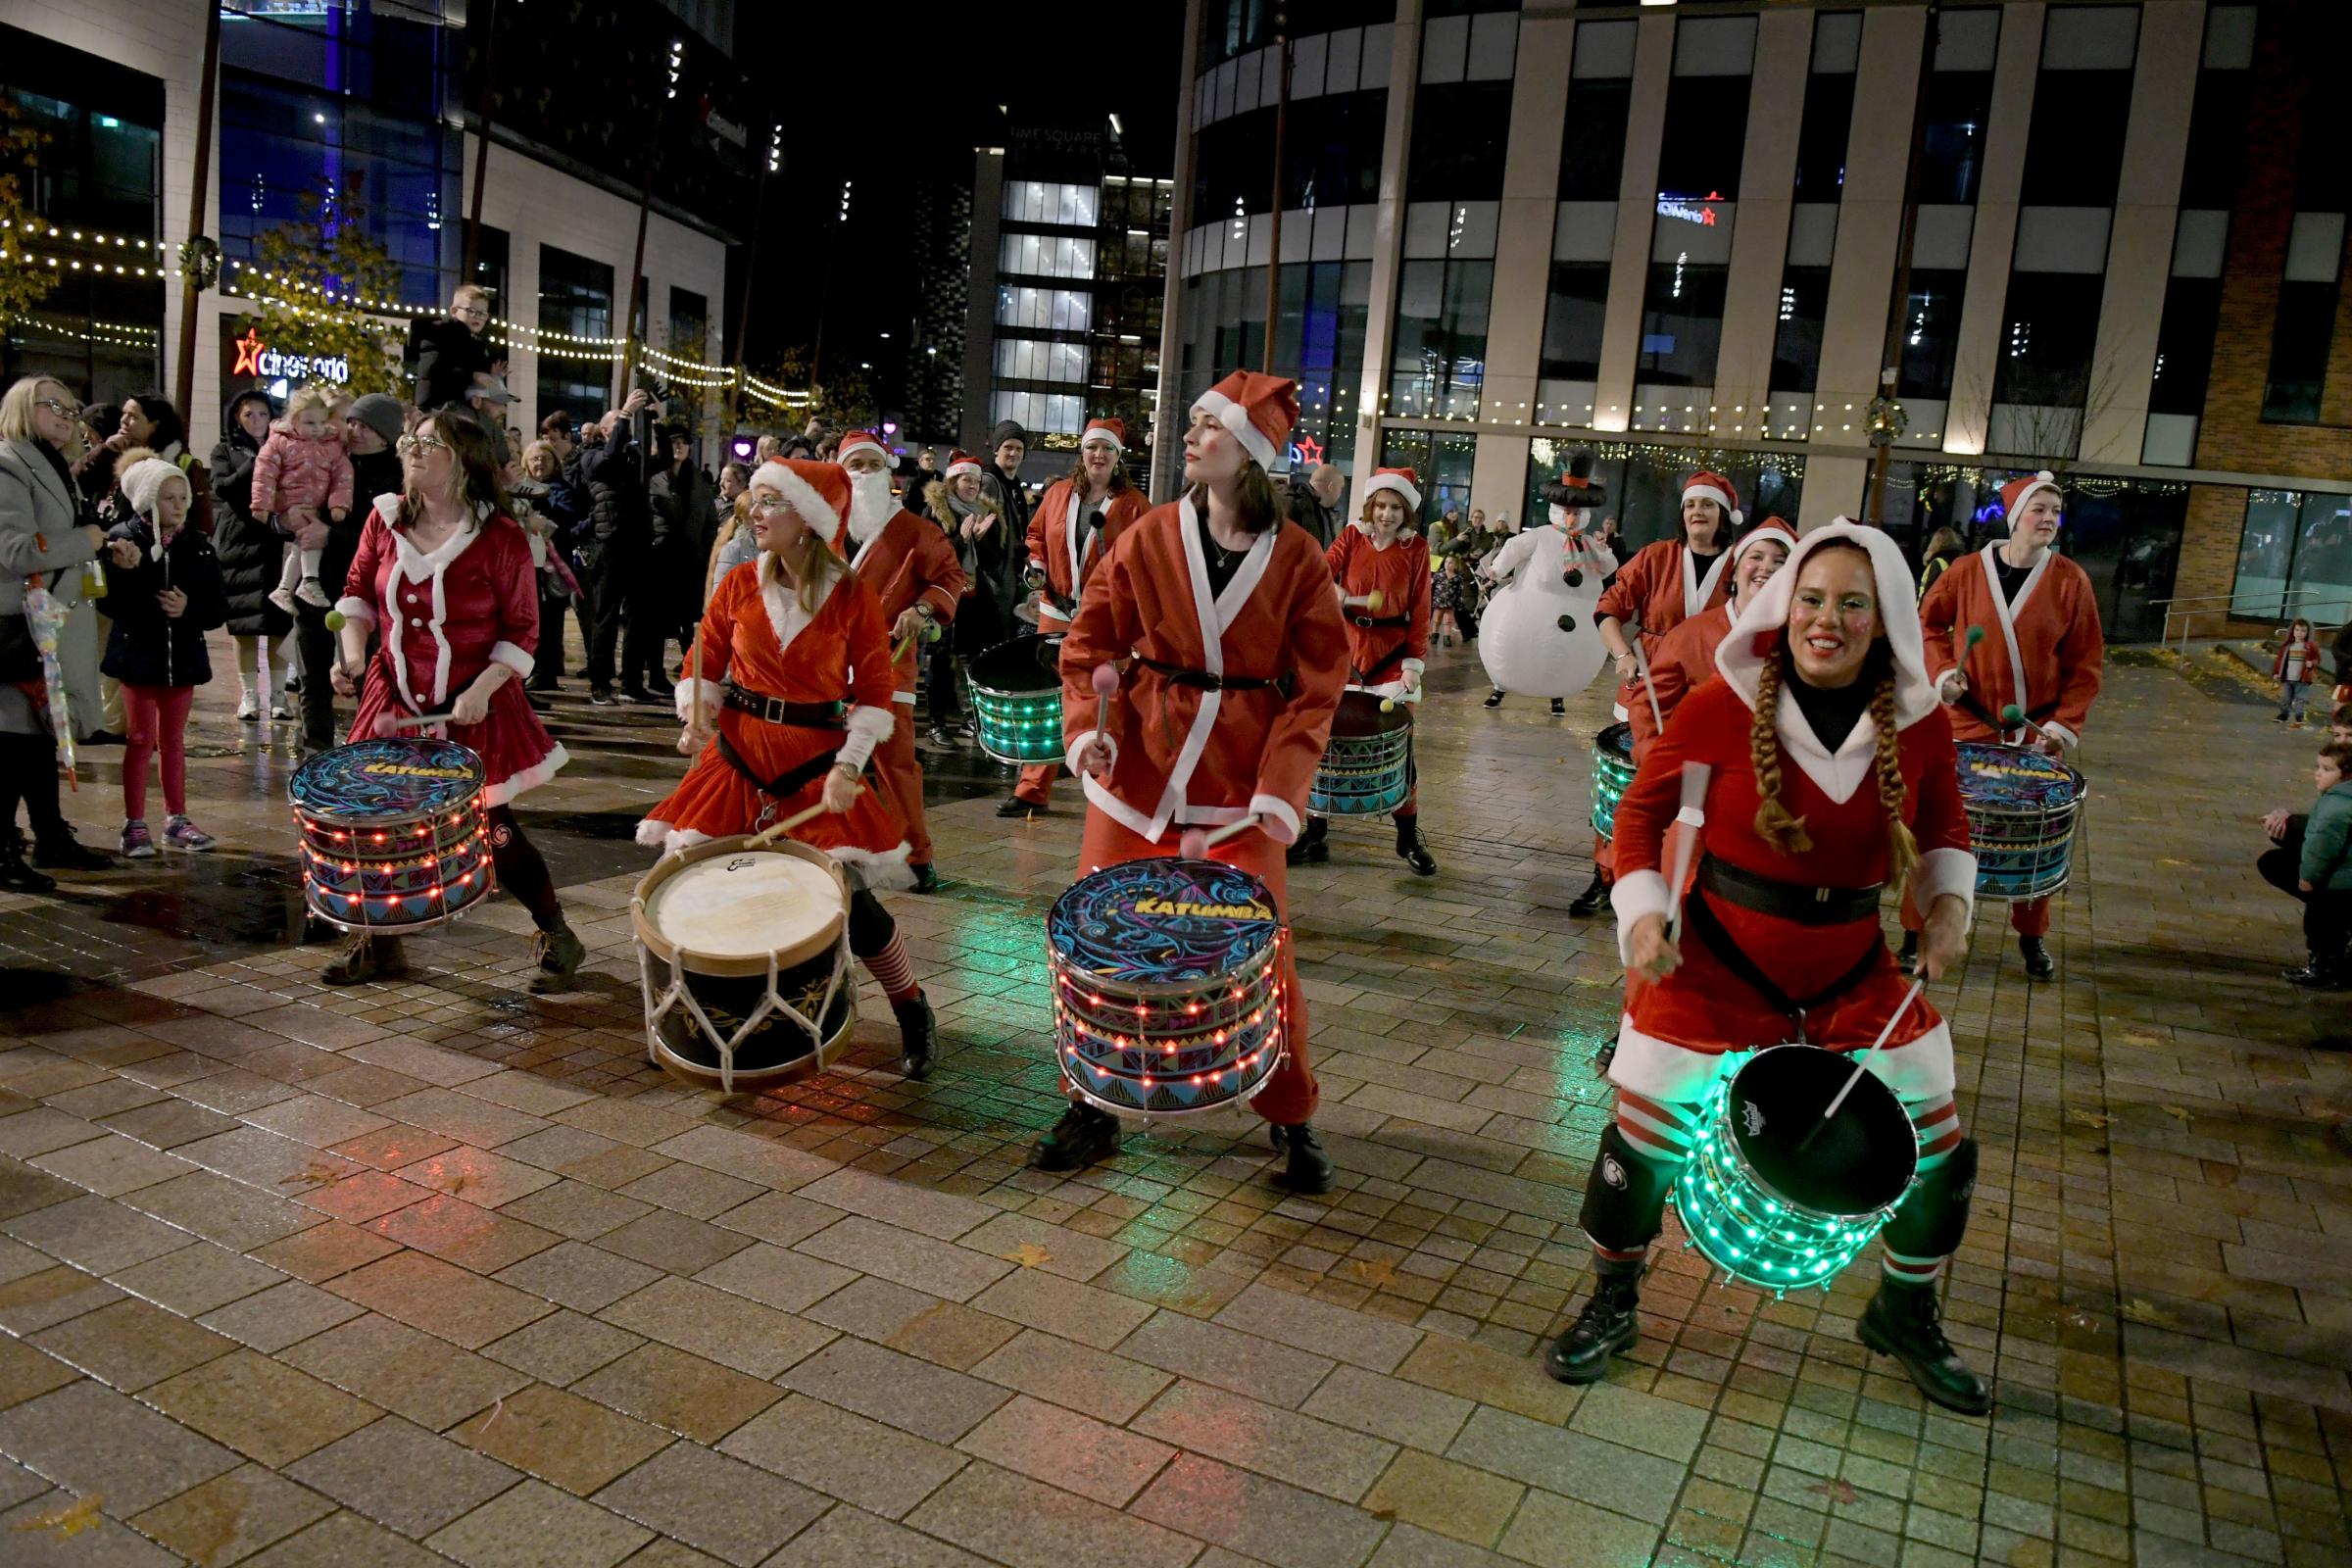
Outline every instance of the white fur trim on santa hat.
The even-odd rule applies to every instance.
[[[945,478],[951,481],[965,473],[980,475],[984,470],[977,459],[967,457],[959,461],[952,462],[945,471]]]
[[[1685,487],[1681,499],[1686,502],[1694,497],[1712,500],[1721,508],[1730,527],[1738,527],[1743,522],[1743,514],[1737,507],[1733,497],[1723,486],[1695,479]]]
[[[1778,658],[1777,635],[1788,625],[1795,584],[1805,562],[1826,544],[1840,541],[1860,545],[1870,557],[1878,590],[1879,610],[1894,660],[1897,728],[1903,728],[1935,712],[1942,706],[1927,673],[1914,575],[1899,547],[1883,529],[1840,517],[1803,536],[1785,563],[1737,619],[1715,658],[1721,675],[1752,706],[1755,699],[1759,672],[1766,658]],[[1765,652],[1757,652],[1759,641],[1767,644]]]
[[[1270,469],[1274,465],[1276,453],[1273,441],[1251,421],[1249,409],[1212,388],[1202,393],[1193,406],[1193,413],[1204,412],[1234,434],[1249,454],[1261,467]]]
[[[1399,474],[1376,473],[1367,483],[1365,493],[1367,503],[1372,495],[1385,490],[1397,494],[1404,502],[1409,513],[1417,514],[1422,505],[1422,497],[1419,491]]]
[[[1101,424],[1091,424],[1082,434],[1081,445],[1101,443],[1109,445],[1114,452],[1125,453],[1124,444],[1113,430]]]
[[[1787,551],[1793,551],[1798,541],[1794,531],[1777,520],[1767,520],[1745,534],[1735,550],[1733,559],[1735,567],[1752,545],[1767,540],[1777,542]]]
[[[807,525],[818,531],[820,537],[829,539],[841,529],[845,519],[819,492],[784,462],[770,459],[754,473],[750,487],[766,485],[778,492]]]
[[[835,461],[845,463],[851,454],[860,449],[870,449],[882,456],[886,467],[894,469],[899,466],[899,458],[871,432],[858,431],[845,437],[837,450]]]
[[[2038,492],[2046,489],[2063,504],[2063,492],[2050,470],[2037,470],[2018,493],[2014,502],[2008,504],[2005,510],[2006,518],[2013,520],[2026,507]]]

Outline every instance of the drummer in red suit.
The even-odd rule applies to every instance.
[[[2103,635],[2092,585],[2082,567],[2054,551],[2064,501],[2053,474],[2043,471],[2012,479],[2001,491],[2010,533],[1977,554],[1959,559],[1938,578],[1920,604],[1929,660],[1957,740],[2026,745],[2063,759],[2077,747],[2103,678]],[[2037,981],[2052,978],[2057,967],[2044,940],[2051,920],[2047,897],[2010,905],[2010,917],[2026,971]],[[2012,704],[2040,730],[1993,727]],[[1906,907],[1904,956],[1914,953],[1918,914]],[[1970,626],[1983,626],[1984,634],[1971,650],[1965,642]]]
[[[848,945],[887,996],[903,1036],[902,1074],[912,1080],[928,1076],[935,1052],[935,1021],[895,922],[872,890],[910,886],[906,823],[880,790],[864,788],[865,765],[899,723],[887,625],[880,601],[829,545],[850,519],[850,475],[836,463],[770,459],[751,477],[752,526],[759,555],[734,568],[714,590],[695,640],[689,675],[677,685],[678,710],[687,726],[679,746],[696,758],[681,785],[639,823],[638,843],[672,851],[713,838],[757,832],[821,802],[825,811],[792,830],[792,836],[840,861],[853,889],[848,916]]]
[[[1349,661],[1347,688],[1403,704],[1418,704],[1428,649],[1433,576],[1428,544],[1413,526],[1423,503],[1412,468],[1377,468],[1368,484],[1361,514],[1325,552],[1348,630]],[[1395,813],[1396,854],[1420,876],[1435,876],[1438,866],[1417,830],[1417,790],[1408,786],[1408,796]],[[1301,837],[1287,853],[1290,865],[1328,860],[1327,817],[1310,814]],[[1377,610],[1365,601],[1376,591],[1381,597]]]
[[[1776,516],[1764,518],[1739,540],[1732,551],[1732,598],[1676,626],[1658,644],[1646,688],[1638,690],[1629,720],[1637,764],[1645,756],[1666,721],[1689,693],[1716,677],[1715,656],[1736,618],[1783,566],[1796,542],[1795,530],[1786,520]]]
[[[1106,417],[1089,420],[1082,437],[1078,465],[1070,475],[1049,487],[1030,519],[1027,540],[1031,570],[1043,577],[1037,626],[1040,635],[1051,637],[1064,634],[1099,564],[1119,536],[1149,510],[1148,502],[1129,480],[1121,462],[1126,431],[1122,420]],[[999,816],[1019,817],[1047,808],[1060,763],[1024,764],[1014,791],[999,808]]]
[[[1721,474],[1700,469],[1684,483],[1677,539],[1652,542],[1624,563],[1597,602],[1599,631],[1620,681],[1613,710],[1616,719],[1631,724],[1633,708],[1645,703],[1640,673],[1642,661],[1653,662],[1659,642],[1678,624],[1729,600],[1729,546],[1742,518],[1733,482]],[[1584,916],[1596,912],[1606,898],[1612,877],[1613,846],[1596,840],[1594,873],[1587,889],[1570,906],[1570,914]],[[1625,631],[1629,620],[1639,625],[1640,659]]]
[[[1716,659],[1721,675],[1682,702],[1617,808],[1619,945],[1632,988],[1610,1079],[1617,1089],[1615,1120],[1603,1133],[1579,1220],[1593,1246],[1595,1282],[1589,1303],[1546,1354],[1547,1371],[1567,1383],[1594,1382],[1636,1338],[1638,1282],[1668,1195],[1701,1129],[1702,1108],[1730,1054],[1795,1038],[1837,1052],[1865,1051],[1892,1020],[1886,1047],[1870,1065],[1907,1109],[1918,1138],[1918,1178],[1885,1229],[1882,1285],[1857,1325],[1865,1346],[1897,1357],[1930,1399],[1974,1414],[1989,1408],[1988,1389],[1961,1360],[1940,1330],[1935,1282],[1965,1232],[1978,1156],[1953,1102],[1955,1073],[1949,1029],[1923,997],[1906,1003],[1907,982],[1885,944],[1879,913],[1883,884],[1900,882],[1929,909],[1923,958],[1932,979],[1963,956],[1976,879],[1951,735],[1925,666],[1911,570],[1884,531],[1841,519],[1810,533],[1739,618]],[[1687,765],[1708,767],[1697,867],[1679,946],[1666,932],[1669,852]]]
[[[530,991],[541,995],[568,991],[586,950],[564,917],[549,869],[512,812],[514,799],[552,778],[569,760],[529,708],[522,683],[532,670],[540,632],[537,590],[528,538],[508,513],[488,431],[465,410],[436,410],[399,442],[404,490],[374,498],[339,601],[339,659],[330,678],[338,695],[360,697],[351,735],[372,738],[379,720],[398,715],[452,714],[447,723],[398,733],[444,736],[478,753],[484,766],[487,832],[498,882],[527,907],[537,928]],[[360,933],[319,975],[326,985],[350,985],[408,972],[402,939]]]
[[[853,573],[875,594],[888,626],[893,650],[906,646],[894,667],[896,721],[872,758],[877,790],[906,823],[914,892],[930,893],[939,885],[923,807],[923,774],[914,749],[912,713],[919,665],[931,628],[948,626],[968,581],[953,546],[938,525],[900,508],[889,483],[896,457],[875,433],[856,430],[843,438],[836,457],[850,477],[851,497],[847,532],[833,543],[850,557]]]
[[[1255,816],[1254,826],[1207,852],[1257,876],[1285,911],[1285,847],[1298,837],[1306,798],[1348,672],[1348,644],[1326,560],[1315,537],[1286,517],[1268,470],[1298,416],[1297,385],[1284,378],[1237,370],[1194,404],[1185,441],[1185,495],[1140,517],[1114,545],[1091,583],[1060,653],[1067,760],[1090,803],[1079,860],[1082,873],[1142,858],[1177,856],[1183,827],[1211,828]],[[1308,1125],[1318,1099],[1307,1047],[1307,1008],[1287,944],[1282,973],[1286,1057],[1250,1104],[1268,1121],[1287,1165],[1276,1181],[1296,1193],[1328,1191],[1332,1164]],[[1118,1121],[1073,1096],[1065,1114],[1032,1151],[1032,1166],[1068,1171],[1116,1152]],[[1104,713],[1092,679],[1104,662],[1122,669],[1121,686]]]

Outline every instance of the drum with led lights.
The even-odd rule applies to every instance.
[[[1613,839],[1614,814],[1623,793],[1632,784],[1636,771],[1631,725],[1617,722],[1597,733],[1591,751],[1592,799],[1590,822],[1598,836]]]
[[[1065,759],[1062,723],[1062,684],[1059,669],[1061,639],[1025,635],[992,647],[970,662],[968,673],[979,749],[994,759],[1008,763],[1055,762]]]
[[[1410,743],[1413,723],[1410,706],[1395,702],[1387,712],[1381,711],[1381,699],[1368,691],[1350,690],[1343,693],[1326,749],[1310,786],[1308,808],[1316,814],[1330,816],[1386,813],[1401,807],[1411,790]]]
[[[298,768],[289,784],[306,902],[313,915],[341,929],[398,935],[443,923],[480,903],[495,887],[483,808],[484,767],[476,752],[454,742],[422,736],[365,740],[316,754]]]
[[[847,1049],[856,1011],[846,926],[850,890],[838,864],[822,852],[786,838],[757,845],[745,836],[710,840],[665,856],[637,885],[630,911],[639,954],[649,1059],[677,1078],[731,1093],[802,1077],[822,1069]]]
[[[1822,1113],[1851,1076],[1854,1057],[1801,1043],[1754,1052],[1718,1079],[1703,1109],[1691,1156],[1677,1179],[1673,1197],[1690,1247],[1734,1277],[1777,1293],[1825,1285],[1879,1234],[1913,1182],[1918,1159],[1917,1136],[1901,1102],[1885,1083],[1867,1072],[1826,1124]]]
[[[1055,903],[1047,918],[1056,1051],[1064,1077],[1086,1101],[1104,1110],[1178,1118],[1245,1102],[1262,1088],[1284,1055],[1282,958],[1288,938],[1265,883],[1247,870],[1217,861],[1149,858],[1106,867],[1078,880]]]
[[[2069,880],[2072,846],[2086,786],[2081,772],[2034,748],[1965,741],[1957,745],[1960,791],[1971,833],[1971,848],[1977,859],[1977,897],[1989,901],[2018,902],[2043,898],[2061,891]]]

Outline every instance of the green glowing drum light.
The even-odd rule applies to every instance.
[[[1590,823],[1602,838],[1612,838],[1614,814],[1622,795],[1631,784],[1636,773],[1631,726],[1620,722],[1604,729],[1595,736],[1592,749],[1592,802]]]
[[[972,662],[969,676],[979,748],[993,759],[1005,763],[1058,762],[1064,760],[1061,678],[1058,667],[1061,640],[1030,634],[1015,638],[989,649]]]
[[[1779,1294],[1827,1284],[1883,1230],[1914,1179],[1918,1156],[1916,1133],[1896,1095],[1877,1077],[1863,1074],[1836,1115],[1824,1122],[1823,1113],[1852,1074],[1853,1058],[1810,1045],[1789,1043],[1750,1054],[1718,1080],[1703,1110],[1694,1149],[1673,1191],[1690,1246],[1732,1277]]]

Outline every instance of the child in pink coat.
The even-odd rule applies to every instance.
[[[353,505],[354,471],[343,441],[331,416],[330,395],[318,386],[304,386],[290,394],[284,416],[274,423],[254,464],[251,508],[257,517],[274,517],[281,531],[294,531],[290,514],[307,510],[322,521],[341,522]],[[298,550],[288,546],[282,582],[268,597],[290,615],[297,601],[324,611],[334,603],[318,579],[321,550]]]

